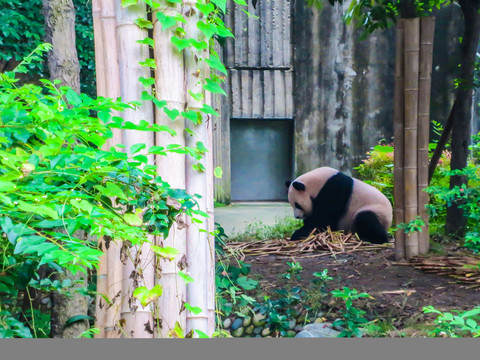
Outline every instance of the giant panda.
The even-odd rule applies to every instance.
[[[298,240],[307,237],[315,228],[322,232],[329,226],[333,231],[341,230],[348,232],[355,232],[362,241],[379,244],[388,242],[388,230],[392,222],[392,207],[389,200],[376,188],[330,167],[320,167],[304,174],[292,181],[287,181],[286,185],[288,189],[288,200],[294,211],[294,216],[299,219],[303,219],[304,225],[293,233],[291,240]]]

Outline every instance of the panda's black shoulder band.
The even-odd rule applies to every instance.
[[[311,215],[318,222],[320,227],[330,226],[333,230],[337,230],[338,221],[346,213],[353,190],[353,179],[349,176],[339,171],[336,175],[330,177],[326,182],[313,202],[313,211]]]

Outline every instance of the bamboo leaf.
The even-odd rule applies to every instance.
[[[176,109],[171,109],[171,110],[166,107],[163,108],[164,111],[171,120],[173,121],[180,115],[180,111]]]
[[[222,178],[223,172],[222,168],[219,166],[215,168],[214,172],[214,176],[218,178]]]
[[[187,303],[184,303],[185,308],[192,313],[196,315],[200,314],[202,311],[203,310],[199,307],[194,307]]]
[[[213,3],[222,10],[223,13],[227,12],[226,11],[226,0],[211,0],[212,4]]]
[[[227,75],[227,71],[225,67],[220,60],[218,56],[211,54],[209,59],[206,59],[205,61],[210,67],[219,71]]]
[[[154,84],[155,83],[155,79],[152,77],[148,78],[140,77],[139,80],[145,87],[148,87]]]
[[[151,246],[151,250],[155,252],[158,255],[166,259],[171,260],[175,259],[175,257],[179,254],[179,250],[172,247],[167,247],[169,246],[163,247],[155,246]]]
[[[142,40],[138,40],[135,42],[146,45],[153,47],[154,47],[154,40],[152,38],[148,38],[148,37]]]
[[[135,214],[133,213],[126,213],[123,217],[126,222],[130,225],[135,226],[141,226],[143,222],[141,218]]]
[[[217,33],[217,27],[213,24],[208,24],[201,21],[197,22],[197,28],[206,36],[207,40],[211,38],[213,35]]]
[[[146,19],[141,18],[137,18],[134,22],[137,26],[143,29],[145,28],[148,29],[152,29],[153,27],[153,26],[152,22]]]
[[[219,116],[218,112],[215,111],[212,106],[211,106],[207,104],[203,104],[202,108],[200,110],[207,114],[216,115],[214,116]]]
[[[140,144],[135,144],[131,146],[130,151],[130,152],[132,155],[146,148],[146,144],[142,143],[138,143]]]
[[[5,181],[0,181],[0,191],[3,192],[8,192],[13,190],[17,187],[16,186],[13,182]]]
[[[185,282],[187,284],[193,282],[194,280],[193,278],[186,274],[182,271],[179,271],[178,274]]]
[[[130,6],[135,5],[138,3],[138,0],[122,0],[121,4],[123,8],[125,8]]]
[[[177,48],[180,51],[184,50],[186,48],[190,45],[190,43],[189,39],[181,39],[176,36],[172,36],[171,41]]]

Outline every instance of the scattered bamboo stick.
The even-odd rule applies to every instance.
[[[331,255],[335,256],[339,254],[357,252],[355,251],[376,250],[391,248],[391,244],[371,245],[363,243],[355,234],[338,232],[328,229],[327,231],[317,234],[313,233],[310,236],[303,240],[294,241],[282,239],[278,240],[267,240],[251,242],[228,242],[225,247],[227,252],[234,253],[240,257],[240,260],[244,260],[246,256],[266,256],[271,255],[291,257],[296,256],[304,258],[326,256]]]

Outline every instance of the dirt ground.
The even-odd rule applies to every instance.
[[[421,311],[424,306],[431,305],[440,310],[448,311],[469,309],[480,305],[480,289],[457,283],[453,278],[426,273],[409,266],[399,266],[394,262],[393,248],[373,251],[360,251],[348,255],[326,256],[314,258],[291,258],[272,256],[247,256],[245,262],[251,265],[251,276],[258,279],[261,283],[261,289],[270,289],[283,286],[285,280],[278,276],[288,270],[287,262],[296,261],[300,263],[303,268],[301,284],[305,289],[314,277],[312,274],[327,269],[330,276],[334,278],[330,283],[329,289],[340,289],[344,286],[356,289],[360,292],[366,292],[375,298],[365,302],[362,309],[367,310],[368,317],[387,319],[396,329],[414,328],[416,323],[422,323],[429,317]]]

